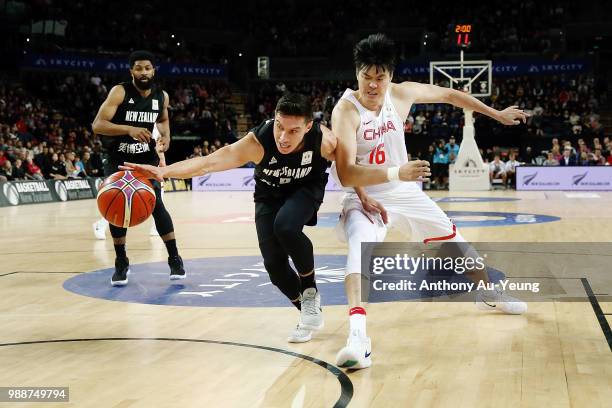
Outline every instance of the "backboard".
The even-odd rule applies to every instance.
[[[463,61],[463,50],[459,61],[430,61],[430,84],[434,84],[442,86],[465,91],[475,97],[486,97],[491,95],[492,85],[492,61],[486,60]]]

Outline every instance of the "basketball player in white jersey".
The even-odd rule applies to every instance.
[[[371,365],[371,343],[366,334],[366,315],[361,303],[360,259],[362,242],[379,242],[384,240],[388,227],[394,226],[405,232],[410,232],[413,241],[427,243],[432,241],[457,242],[465,241],[449,218],[420,188],[416,182],[404,182],[407,159],[403,126],[413,104],[422,103],[447,103],[484,114],[506,125],[515,125],[526,121],[526,114],[513,106],[500,111],[487,106],[472,96],[456,90],[412,82],[391,83],[395,59],[394,43],[382,34],[374,34],[359,42],[354,49],[354,59],[359,90],[347,90],[332,112],[333,131],[338,141],[334,173],[344,187],[365,186],[366,202],[371,201],[386,209],[388,220],[386,226],[379,214],[370,214],[365,210],[357,193],[349,189],[343,201],[343,211],[338,230],[348,243],[349,250],[347,261],[345,284],[349,309],[350,330],[347,345],[336,354],[338,367],[365,368]],[[526,309],[526,304],[497,291],[482,292],[477,293],[477,306],[521,315]],[[469,277],[476,282],[488,280],[486,271],[472,271]]]

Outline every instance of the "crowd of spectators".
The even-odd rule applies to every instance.
[[[606,94],[598,88],[593,75],[554,75],[556,76],[498,78],[494,80],[491,98],[485,98],[484,102],[498,109],[514,105],[530,114],[527,124],[527,131],[537,137],[574,137],[589,136],[600,137],[603,130],[599,122],[593,120],[597,115],[600,104],[605,103]],[[316,120],[329,121],[332,109],[346,88],[356,89],[355,81],[292,81],[290,82],[266,82],[255,84],[249,92],[249,109],[253,123],[272,117],[276,100],[287,90],[308,95],[312,100]],[[414,105],[405,125],[405,133],[447,139],[458,132],[463,125],[463,114],[461,110],[445,104]],[[490,133],[496,133],[503,125],[490,121]],[[423,81],[421,77],[412,80]]]
[[[124,79],[83,74],[47,74],[34,78],[24,75],[20,85],[0,84],[0,176],[4,179],[81,177],[102,175],[102,145],[99,137],[93,134],[89,125],[112,85]],[[594,79],[589,75],[505,78],[495,81],[492,95],[486,102],[497,108],[516,105],[532,114],[523,130],[535,140],[564,139],[546,151],[520,151],[517,144],[484,150],[483,155],[486,162],[495,163],[495,177],[507,178],[507,172],[502,172],[512,152],[520,163],[548,165],[565,161],[570,165],[603,165],[612,163],[609,140],[597,112],[604,96],[598,92]],[[229,103],[231,92],[227,82],[183,80],[160,84],[169,92],[173,134],[191,134],[203,137],[190,156],[207,155],[237,139],[237,114]],[[445,188],[448,182],[448,167],[457,157],[463,121],[462,111],[443,104],[414,105],[404,127],[407,141],[414,140],[414,136],[433,142],[422,152],[407,143],[411,156],[427,159],[433,164],[433,188]],[[332,110],[346,88],[355,88],[355,81],[300,81],[280,82],[264,81],[252,85],[248,92],[248,110],[253,126],[273,116],[276,101],[285,91],[301,92],[312,99],[315,120],[329,124]],[[571,161],[563,158],[569,145]],[[491,120],[486,122],[493,128],[502,126]],[[499,154],[499,160],[495,162],[494,155]]]
[[[540,151],[535,151],[531,146],[527,146],[523,149],[516,147],[503,147],[497,146],[479,150],[484,162],[488,166],[490,179],[494,184],[497,180],[504,187],[515,187],[515,177],[516,167],[521,165],[540,166],[607,166],[612,165],[612,142],[609,136],[601,137],[578,138],[574,146],[570,140],[552,138],[551,147]],[[448,188],[449,165],[455,163],[460,146],[452,135],[447,143],[444,139],[440,139],[428,146],[426,154],[416,153],[415,158],[427,160],[431,163],[432,171],[431,182],[426,184],[425,188],[438,189]]]
[[[383,30],[391,32],[398,31],[398,40],[402,37],[399,32],[407,27],[435,34],[440,39],[435,48],[447,51],[453,43],[448,34],[456,24],[473,24],[473,50],[491,52],[540,52],[556,47],[555,37],[563,37],[561,29],[569,22],[598,21],[604,18],[596,7],[582,7],[579,3],[562,0],[493,1],[481,3],[450,3],[441,8],[436,2],[425,2],[415,7],[413,3],[387,0],[377,4],[375,8],[367,0],[354,0],[348,8],[343,2],[269,0],[236,4],[235,2],[208,2],[204,8],[197,0],[185,0],[179,6],[171,2],[152,0],[145,4],[108,0],[72,1],[47,0],[31,2],[21,15],[24,21],[56,21],[59,46],[76,49],[93,48],[100,50],[124,51],[128,49],[155,46],[154,51],[172,56],[175,61],[182,59],[208,61],[211,56],[234,55],[237,48],[247,49],[254,55],[267,55],[288,57],[333,56],[350,49],[357,39],[355,28],[365,31]],[[229,39],[217,39],[220,49],[201,52],[203,41],[196,37],[203,29],[215,32],[235,34]],[[410,41],[420,45],[421,38],[412,32]],[[365,11],[376,12],[376,18],[369,18]],[[99,18],[111,14],[113,19]]]
[[[31,76],[25,74],[20,83],[3,82],[0,86],[0,180],[10,180],[52,178],[58,179],[102,175],[102,145],[100,137],[92,133],[90,125],[100,105],[113,85],[125,79],[103,78],[97,75],[81,74],[51,74]],[[179,81],[162,84],[171,97],[172,134],[196,134],[212,145],[236,140],[236,114],[228,104],[231,93],[227,82],[201,81]]]

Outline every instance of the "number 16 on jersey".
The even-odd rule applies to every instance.
[[[377,164],[381,164],[385,163],[386,158],[385,155],[384,147],[384,143],[382,143],[378,145],[370,152],[369,159],[369,163],[372,164],[376,163]]]

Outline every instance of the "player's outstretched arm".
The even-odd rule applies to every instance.
[[[391,169],[361,166],[356,164],[356,133],[360,124],[360,118],[357,112],[346,102],[341,101],[337,104],[332,113],[333,132],[337,139],[337,145],[335,153],[337,171],[341,184],[346,187],[366,186],[384,183],[392,180],[411,181],[422,180],[430,176],[429,165],[428,161],[417,160],[409,162],[400,167]]]
[[[181,161],[165,167],[157,167],[126,162],[123,166],[118,167],[122,170],[133,170],[141,172],[146,176],[161,181],[165,178],[189,178],[200,175],[236,168],[241,166],[249,162],[259,163],[262,159],[264,155],[264,150],[257,140],[254,134],[250,132],[245,137],[234,143],[224,147],[207,156],[194,158]]]
[[[112,88],[107,97],[100,107],[92,125],[92,129],[94,133],[106,136],[119,136],[127,134],[136,140],[146,143],[150,141],[152,134],[147,128],[139,128],[127,125],[121,125],[110,122],[121,104],[125,96],[125,90],[123,86],[117,85]]]
[[[471,110],[488,116],[496,120],[505,125],[517,125],[523,122],[524,124],[529,115],[515,106],[511,106],[500,111],[488,106],[476,98],[464,92],[448,88],[427,84],[406,81],[400,84],[394,86],[394,90],[397,94],[398,99],[408,104],[419,103],[448,103],[460,108]]]

